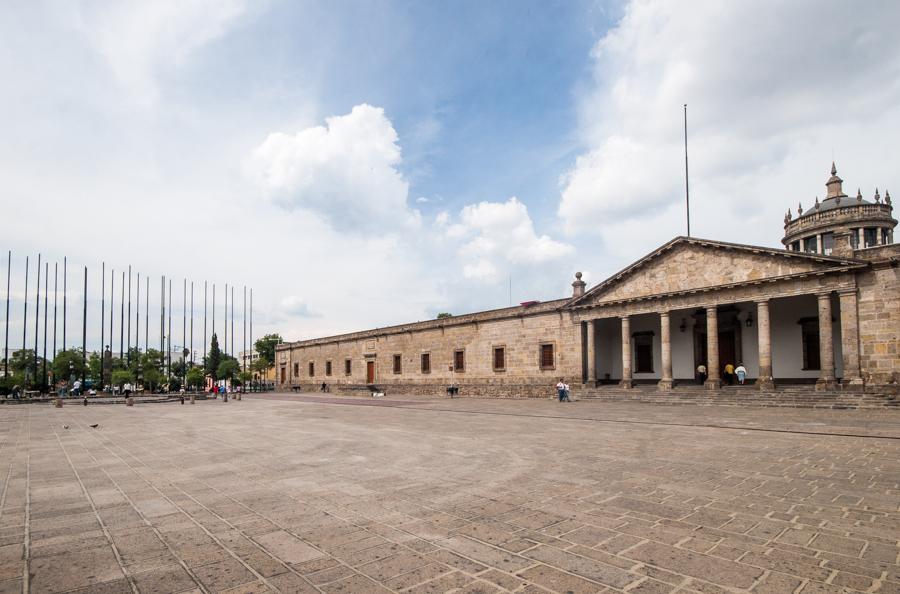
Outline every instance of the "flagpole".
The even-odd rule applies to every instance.
[[[690,224],[690,214],[689,191],[689,181],[688,158],[687,131],[687,104],[684,104],[684,139],[685,161],[685,170],[686,210],[687,232],[687,236],[691,237]]]

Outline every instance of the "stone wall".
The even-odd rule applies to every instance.
[[[900,245],[878,247],[880,258],[871,269],[857,275],[857,284],[859,288],[858,304],[860,337],[860,364],[863,377],[868,385],[900,384],[900,353],[897,348],[900,337],[900,269],[897,265],[900,254]]]
[[[375,367],[375,385],[383,387],[391,394],[445,394],[447,385],[454,381],[460,388],[460,395],[507,397],[547,397],[560,377],[565,377],[573,387],[581,385],[581,354],[580,327],[568,312],[556,308],[530,311],[525,308],[511,308],[510,315],[460,323],[455,320],[439,325],[426,321],[418,328],[414,325],[406,326],[402,332],[389,329],[279,346],[276,356],[276,368],[286,368],[286,382],[279,386],[286,390],[294,386],[315,390],[324,382],[335,392],[358,389],[366,384],[367,363],[371,361]],[[554,366],[543,370],[540,363],[540,344],[552,344],[554,348]],[[504,347],[506,361],[505,370],[493,369],[493,347]],[[464,353],[464,370],[450,371],[457,350]],[[429,353],[431,369],[426,374],[421,367],[422,353]],[[400,373],[394,371],[394,355],[401,357]],[[350,359],[351,374],[345,374],[345,362]],[[331,375],[327,374],[327,361],[331,361]],[[313,375],[309,373],[309,363],[313,363]]]

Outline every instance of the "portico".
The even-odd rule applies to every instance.
[[[744,364],[749,381],[761,389],[772,389],[776,383],[815,383],[819,389],[835,388],[838,378],[847,386],[863,386],[859,365],[859,335],[856,311],[856,287],[851,270],[861,265],[857,261],[685,238],[677,238],[575,300],[571,305],[584,329],[584,382],[589,385],[631,387],[637,384],[655,383],[661,391],[671,390],[676,384],[697,383],[697,366],[703,364],[708,370],[705,387],[717,390],[722,384],[724,366]]]

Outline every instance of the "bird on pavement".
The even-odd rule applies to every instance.
[[[99,426],[99,424],[90,424],[92,425],[88,425],[92,428],[98,428]]]

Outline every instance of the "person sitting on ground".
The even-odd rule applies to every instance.
[[[739,363],[735,371],[738,381],[740,385],[744,385],[747,372],[746,368],[744,367],[742,363]]]

